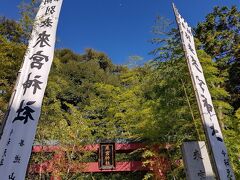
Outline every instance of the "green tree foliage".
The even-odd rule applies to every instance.
[[[145,100],[150,103],[151,101],[151,106],[153,117],[147,124],[150,125],[149,130],[145,133],[152,143],[171,144],[175,146],[166,152],[170,159],[172,166],[168,177],[171,178],[183,176],[183,164],[179,165],[174,164],[176,160],[181,158],[180,144],[184,141],[203,139],[203,134],[200,122],[200,118],[197,107],[194,94],[192,89],[191,80],[189,76],[186,61],[181,47],[180,36],[174,28],[171,32],[163,32],[161,27],[157,27],[158,31],[154,31],[158,36],[151,41],[158,44],[158,46],[152,53],[156,56],[153,62],[149,64],[149,69],[148,73],[145,77],[145,82],[143,83]],[[160,18],[161,22],[164,19]]]
[[[205,22],[199,23],[196,29],[196,35],[202,43],[203,47],[208,54],[212,56],[216,59],[221,67],[223,67],[239,60],[239,46],[240,36],[239,32],[240,32],[239,26],[240,20],[240,15],[238,10],[236,6],[231,7],[233,8],[224,7],[220,8],[221,7],[215,7],[212,13],[209,13],[206,17]]]
[[[4,38],[1,34],[0,36],[0,65],[1,69],[0,74],[0,91],[1,89],[0,98],[0,113],[2,118],[3,118],[3,112],[6,112],[7,106],[16,80],[18,71],[19,71],[22,60],[26,49],[24,45],[14,42],[10,42],[9,39]],[[2,119],[0,121],[1,122]]]
[[[31,32],[33,28],[33,23],[37,12],[40,4],[41,2],[41,0],[32,0],[29,2],[24,1],[26,0],[22,0],[19,6],[19,8],[21,16],[19,23],[24,31],[26,38],[29,39],[31,34]],[[26,42],[27,44],[27,41]]]
[[[26,42],[26,34],[21,25],[15,21],[13,20],[8,19],[5,17],[0,17],[0,35],[6,39],[13,42],[19,43]]]
[[[215,7],[212,13],[207,14],[205,22],[199,23],[196,29],[196,37],[202,42],[202,47],[217,63],[218,68],[220,72],[219,76],[225,77],[225,83],[220,84],[232,95],[228,102],[232,104],[236,111],[240,106],[239,89],[240,85],[240,81],[239,77],[240,73],[240,13],[236,6],[230,8],[226,7]]]
[[[94,142],[89,134],[83,135],[86,133],[91,133],[89,125],[87,121],[88,119],[84,113],[85,108],[90,105],[99,94],[99,93],[96,89],[97,84],[100,83],[111,85],[119,84],[118,76],[109,70],[114,66],[110,63],[106,66],[102,67],[100,61],[110,62],[110,61],[105,54],[91,50],[92,55],[90,58],[88,50],[85,55],[78,55],[67,49],[65,49],[56,51],[56,57],[54,60],[53,66],[49,77],[49,81],[45,96],[42,113],[41,122],[43,126],[43,130],[51,121],[54,127],[56,125],[65,127],[66,133],[59,132],[64,141],[69,142],[67,129],[75,128],[74,123],[80,123],[75,127],[86,126],[84,129],[89,130],[84,133],[78,132],[82,135],[78,139],[82,141]],[[46,139],[61,139],[61,138],[53,134]],[[77,129],[73,129],[71,133],[77,132]],[[58,129],[56,129],[56,132],[52,131],[52,133],[57,133]],[[39,131],[40,134],[43,131]]]

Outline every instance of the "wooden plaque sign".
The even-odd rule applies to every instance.
[[[116,165],[115,167],[115,143],[100,143],[99,150],[99,169],[105,169],[103,170],[110,169],[115,169]]]

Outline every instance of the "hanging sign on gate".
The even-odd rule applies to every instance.
[[[115,143],[101,143],[99,147],[99,169],[105,169],[103,170],[110,169],[115,169],[116,165],[115,167]]]

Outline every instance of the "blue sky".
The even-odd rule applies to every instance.
[[[147,54],[155,47],[150,43],[148,42],[153,36],[151,29],[154,24],[154,21],[157,15],[163,16],[174,21],[174,15],[172,9],[170,0],[64,0],[63,6],[59,23],[57,37],[58,37],[57,48],[69,48],[78,53],[83,53],[85,48],[92,48],[107,53],[114,63],[118,64],[122,64],[126,63],[129,56],[136,55],[141,56],[146,60],[152,59],[152,56]],[[229,6],[236,5],[240,8],[240,4],[239,0],[173,0],[182,15],[193,28],[199,22],[203,21],[206,15],[211,12],[214,6]],[[20,18],[18,6],[22,0],[0,0],[0,14],[10,18],[18,20]]]

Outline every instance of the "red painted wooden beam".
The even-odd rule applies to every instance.
[[[139,149],[145,147],[145,145],[141,143],[132,143],[128,144],[124,143],[116,143],[115,145],[116,151],[133,151],[137,149]]]
[[[145,147],[144,144],[138,143],[132,143],[128,144],[120,143],[116,143],[115,146],[116,151],[132,151],[141,148]],[[64,148],[63,148],[59,146],[43,146],[37,145],[32,147],[32,152],[36,153],[41,152],[48,152],[61,151],[65,151]],[[88,145],[81,147],[75,147],[75,150],[78,151],[98,151],[99,147],[99,144],[91,144],[93,145]],[[69,148],[72,149],[72,147]]]
[[[95,173],[102,172],[125,172],[144,171],[148,171],[149,169],[145,167],[142,166],[142,162],[140,161],[132,161],[128,162],[116,162],[116,168],[111,170],[103,170],[99,169],[98,164],[98,162],[79,163],[72,163],[67,165],[63,167],[65,170],[69,170],[71,172],[84,172],[86,173],[91,172]],[[29,170],[30,173],[42,173],[53,172],[54,168],[54,167],[53,163],[49,161],[50,162],[45,162],[41,164],[30,165]]]
[[[96,172],[94,173],[101,172],[128,172],[141,171],[145,171],[149,170],[149,169],[142,166],[142,162],[140,161],[132,161],[128,162],[116,162],[116,168],[111,170],[100,170],[98,166],[98,162],[93,162],[87,163],[85,164],[85,168],[82,169],[81,172]],[[76,172],[74,168],[73,167],[73,172]]]

